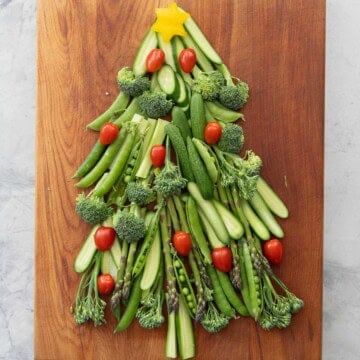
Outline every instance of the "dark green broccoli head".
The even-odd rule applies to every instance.
[[[144,238],[146,231],[145,223],[143,219],[139,218],[133,213],[122,213],[119,218],[117,223],[114,227],[115,230],[120,239],[122,239],[130,243],[131,242],[139,241],[140,239]]]
[[[123,67],[118,73],[117,78],[118,84],[122,92],[132,97],[136,97],[141,95],[145,91],[150,89],[150,80],[145,76],[135,76],[132,70],[127,67]]]
[[[243,107],[243,106],[247,100],[248,94],[248,88],[246,83],[240,83],[243,84],[247,87],[247,91],[244,86],[222,86],[219,93],[219,100],[221,104],[228,108],[232,110],[238,110]]]
[[[164,116],[169,113],[173,106],[173,102],[167,99],[165,93],[161,91],[155,91],[153,92],[149,91],[145,91],[139,98],[139,105],[142,111],[147,117],[154,118],[158,118]]]
[[[153,190],[146,185],[139,183],[135,182],[131,182],[127,185],[126,190],[126,195],[130,202],[135,203],[139,205],[146,205],[150,203],[150,202],[154,200],[154,194]]]
[[[92,196],[87,197],[82,193],[77,196],[76,202],[76,206],[75,210],[78,215],[85,221],[94,225],[98,224],[106,220],[108,217],[112,215],[113,211],[112,207],[106,204],[102,198],[96,196],[90,195]]]
[[[239,153],[244,143],[244,138],[243,131],[242,127],[232,123],[224,125],[220,139],[217,145],[220,150],[224,152],[235,153]]]
[[[200,93],[205,101],[213,101],[218,98],[221,87],[225,82],[223,75],[218,71],[212,71],[210,72],[204,72],[200,73],[198,77],[193,81],[192,87],[192,91]]]
[[[176,194],[180,194],[181,190],[186,186],[187,180],[181,176],[180,171],[179,173],[179,168],[171,163],[164,167],[161,171],[156,177],[154,181],[154,190],[161,195],[165,197],[171,196]]]

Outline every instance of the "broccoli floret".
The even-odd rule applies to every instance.
[[[153,189],[160,195],[164,197],[180,194],[182,189],[186,186],[187,180],[181,176],[179,167],[173,164],[170,159],[170,141],[168,137],[166,140],[166,152],[165,165],[163,169],[158,173],[157,173],[154,181],[154,185]]]
[[[137,205],[132,205],[129,212],[122,212],[119,216],[116,223],[115,222],[114,228],[119,238],[130,243],[138,241],[144,237],[146,232],[146,228],[145,223],[143,219],[139,217],[139,209]]]
[[[196,79],[192,82],[192,91],[196,92],[201,94],[204,100],[209,101],[213,101],[217,99],[219,95],[221,87],[225,82],[223,75],[218,71],[213,71],[209,72],[201,72]]]
[[[228,123],[223,127],[221,136],[219,142],[216,144],[221,151],[226,152],[238,154],[243,146],[244,142],[244,138],[243,131],[242,127],[232,123]]]
[[[105,203],[103,199],[97,196],[91,195],[87,197],[82,193],[77,196],[76,201],[76,205],[75,210],[78,215],[85,221],[94,225],[98,224],[102,222],[112,215],[113,211],[112,207]]]
[[[126,190],[126,195],[130,202],[135,203],[139,205],[146,205],[148,204],[155,199],[154,195],[154,191],[151,189],[146,181],[138,181],[136,182],[131,182],[127,185]]]
[[[202,326],[209,332],[212,333],[217,332],[221,330],[227,326],[229,322],[229,318],[228,317],[224,315],[216,309],[212,301],[209,303],[207,311],[203,317],[201,321]]]
[[[118,73],[117,78],[118,84],[122,92],[132,97],[136,97],[141,95],[145,91],[150,89],[150,81],[147,77],[143,76],[135,76],[132,70],[128,67],[123,67]]]
[[[240,80],[236,86],[222,86],[219,93],[219,100],[221,104],[228,108],[232,110],[238,110],[242,108],[248,100],[249,94],[248,95],[249,89],[248,84]]]
[[[167,99],[164,92],[158,90],[153,92],[149,91],[145,91],[139,98],[139,105],[144,114],[148,117],[153,118],[158,118],[168,114],[173,106],[173,102]]]

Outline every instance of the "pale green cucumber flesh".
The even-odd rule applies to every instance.
[[[135,59],[133,65],[133,71],[136,76],[141,76],[145,74],[146,74],[147,70],[146,69],[146,60],[147,56],[152,49],[157,48],[158,42],[157,38],[156,33],[151,30],[149,30],[142,42],[138,51],[135,57]]]

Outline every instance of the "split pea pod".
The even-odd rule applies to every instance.
[[[215,268],[214,269],[211,265],[207,265],[206,269],[211,281],[213,289],[213,294],[214,300],[221,313],[229,317],[234,317],[235,313],[234,309],[231,306],[222,288],[217,274]]]
[[[247,316],[250,314],[249,313],[246,307],[234,289],[232,284],[227,274],[218,270],[216,270],[217,275],[223,291],[225,295],[230,303],[239,314],[243,316]]]
[[[117,326],[114,331],[114,333],[119,332],[117,331],[122,331],[128,328],[134,319],[141,300],[141,296],[142,292],[140,286],[141,277],[140,276],[135,279],[135,280],[132,288],[130,294],[129,300],[126,308]]]
[[[96,182],[103,174],[108,168],[116,156],[126,136],[126,131],[122,130],[114,142],[108,146],[101,158],[92,169],[91,171],[86,174],[86,176],[81,179],[75,186],[82,188],[86,188],[90,186]]]
[[[135,114],[142,114],[139,104],[138,98],[134,98],[121,116],[113,122],[113,124],[119,127],[123,124],[131,120]]]
[[[134,134],[129,133],[126,137],[122,145],[118,154],[114,160],[108,175],[102,184],[103,185],[94,191],[94,196],[102,196],[111,190],[112,186],[115,184],[116,180],[120,177],[132,150],[134,144],[135,138]]]
[[[192,318],[194,318],[196,313],[197,304],[195,295],[185,267],[183,263],[178,256],[175,255],[173,258],[173,264],[177,281],[180,291],[182,297],[189,313]]]

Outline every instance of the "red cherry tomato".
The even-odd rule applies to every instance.
[[[176,250],[179,254],[183,256],[187,256],[189,253],[192,247],[192,243],[190,235],[187,232],[183,231],[177,231],[173,236],[173,244]]]
[[[151,50],[146,59],[146,68],[147,72],[153,73],[159,70],[162,66],[165,60],[165,54],[163,50],[159,49],[156,48]]]
[[[190,48],[185,48],[187,49],[183,49],[179,55],[179,63],[182,70],[186,73],[190,73],[193,69],[196,63],[196,58],[197,60],[196,54],[194,50]]]
[[[210,144],[211,145],[216,144],[219,140],[221,136],[222,132],[222,129],[218,122],[208,122],[206,126],[204,132],[204,136],[206,143]]]
[[[227,247],[220,247],[222,248],[217,248],[213,249],[211,254],[213,265],[214,263],[215,268],[223,272],[228,272],[231,270],[232,266],[232,255],[231,250]]]
[[[101,295],[107,295],[111,293],[114,288],[115,284],[114,280],[110,274],[103,274],[99,276],[98,275],[97,282],[98,290]]]
[[[112,123],[107,122],[101,127],[100,132],[100,143],[103,145],[107,145],[112,143],[117,137],[119,133],[119,128],[115,125]]]
[[[166,149],[165,146],[161,145],[155,145],[151,148],[150,155],[151,161],[154,167],[161,167],[164,165],[166,153]]]
[[[270,263],[275,264],[280,264],[283,256],[283,246],[281,242],[277,239],[272,239],[268,241],[266,241],[263,245],[263,250],[264,256],[268,259]]]
[[[115,240],[116,233],[114,229],[112,227],[100,226],[96,231],[94,235],[94,238],[95,244],[98,250],[103,251],[109,250],[112,246]]]

